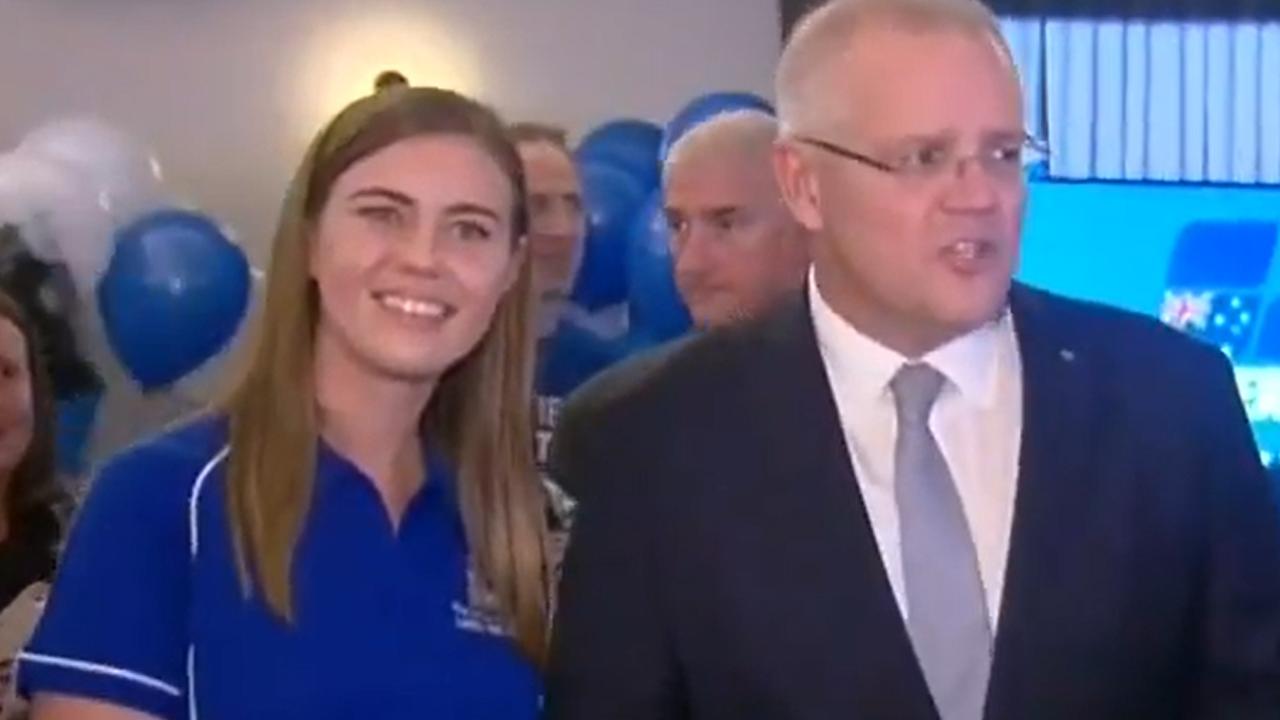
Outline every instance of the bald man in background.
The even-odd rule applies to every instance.
[[[778,129],[776,120],[768,114],[748,109],[719,115],[690,131],[671,148],[664,170],[665,209],[670,229],[676,284],[698,328],[716,327],[757,315],[785,295],[801,290],[809,262],[808,242],[803,229],[788,212],[772,170],[771,160]]]
[[[778,132],[777,120],[755,109],[722,113],[695,127],[672,146],[663,169],[664,205],[670,231],[676,284],[698,330],[730,325],[759,315],[787,297],[801,293],[809,263],[809,239],[784,202],[773,171],[772,157]],[[564,468],[565,452],[582,428],[580,419],[598,405],[646,379],[684,341],[678,340],[607,370],[579,388],[562,408],[547,462],[550,474],[555,480],[576,475]],[[583,489],[561,485],[565,491],[577,498]]]

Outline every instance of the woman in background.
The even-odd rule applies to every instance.
[[[45,581],[52,575],[61,528],[58,515],[61,496],[55,469],[55,413],[51,390],[40,352],[40,341],[22,309],[8,296],[0,293],[0,608],[6,608],[25,589],[33,583]]]
[[[26,640],[39,613],[47,584],[53,574],[61,530],[59,513],[62,496],[55,472],[55,415],[52,391],[41,353],[41,341],[23,309],[7,295],[0,293],[0,699],[0,712],[12,711],[7,697],[13,658]]]
[[[275,241],[259,334],[246,374],[220,413],[126,452],[103,471],[78,519],[45,616],[21,662],[18,683],[33,698],[36,720],[420,718],[534,719],[537,715],[547,619],[544,500],[530,450],[531,342],[521,165],[495,114],[455,92],[401,87],[361,99],[344,110],[317,137],[292,182]]]

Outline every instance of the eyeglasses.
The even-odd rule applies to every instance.
[[[1027,134],[1015,140],[990,143],[973,155],[961,155],[956,143],[948,141],[924,141],[903,149],[888,160],[882,160],[823,139],[800,135],[793,139],[884,173],[910,179],[928,180],[955,175],[961,164],[970,159],[977,161],[991,177],[1003,180],[1012,180],[1020,178],[1025,168],[1047,158],[1050,151],[1046,143]]]

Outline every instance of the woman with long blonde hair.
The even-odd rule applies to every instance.
[[[544,498],[534,469],[530,437],[531,336],[521,166],[497,116],[480,104],[449,91],[405,87],[363,98],[346,108],[317,137],[293,180],[276,235],[258,335],[245,374],[218,413],[122,454],[103,471],[80,515],[42,623],[20,662],[18,685],[33,699],[35,720],[167,718],[533,718],[537,715],[547,618]]]

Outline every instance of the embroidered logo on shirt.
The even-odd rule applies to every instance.
[[[452,603],[455,625],[460,630],[488,635],[506,637],[512,634],[506,624],[495,597],[474,567],[469,564],[467,574],[466,602],[456,600]]]

